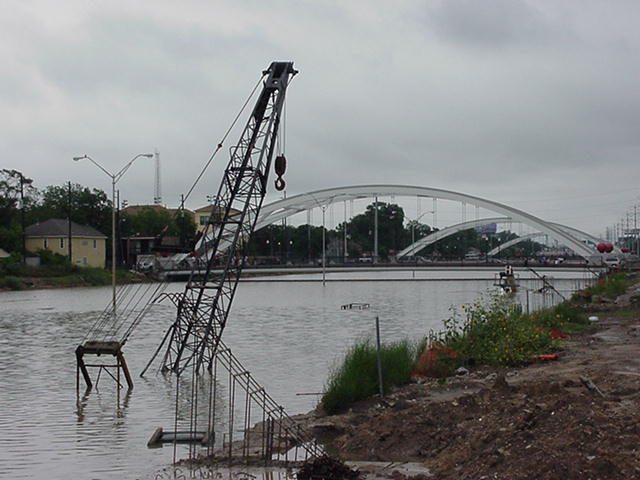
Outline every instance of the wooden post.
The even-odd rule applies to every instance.
[[[128,387],[129,390],[133,389],[133,382],[126,362],[122,353],[120,349],[118,349],[117,354],[118,361],[127,381]]]
[[[75,352],[77,361],[77,368],[79,368],[83,376],[88,389],[92,389],[92,383],[87,369],[83,359],[84,351],[83,346],[78,346]]]

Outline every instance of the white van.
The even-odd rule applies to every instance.
[[[610,268],[616,268],[620,267],[621,263],[622,263],[620,258],[616,257],[607,257],[604,259],[604,263]]]

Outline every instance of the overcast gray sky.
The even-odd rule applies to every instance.
[[[273,60],[292,60],[301,72],[288,90],[287,121],[288,195],[334,186],[370,183],[396,183],[445,188],[504,202],[539,216],[597,233],[620,218],[639,196],[637,159],[640,152],[640,3],[633,1],[527,1],[523,0],[357,1],[55,1],[0,0],[3,12],[0,21],[0,133],[1,168],[18,168],[40,187],[71,181],[108,190],[110,180],[87,162],[74,163],[70,158],[86,153],[116,171],[138,152],[161,151],[163,200],[175,206],[212,151],[265,67]],[[153,201],[153,162],[140,158],[120,184],[121,197],[133,204]],[[202,206],[208,193],[216,192],[227,149],[238,137],[236,131],[188,206]]]

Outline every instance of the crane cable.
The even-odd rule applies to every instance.
[[[223,146],[225,141],[237,122],[261,83],[266,73],[263,74],[256,84],[239,111],[231,124],[213,152],[185,196],[183,202],[187,200],[195,188],[210,165],[216,155]]]

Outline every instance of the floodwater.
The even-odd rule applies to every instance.
[[[107,377],[101,379],[97,389],[77,397],[74,349],[110,299],[110,288],[99,287],[0,293],[0,474],[0,478],[23,479],[107,479],[152,478],[172,461],[172,448],[147,449],[146,443],[157,426],[171,427],[174,416],[175,379],[150,371],[144,379],[138,377],[175,315],[175,308],[169,303],[155,306],[123,349],[134,378],[135,388],[129,393],[117,394],[114,382]],[[240,283],[223,340],[277,402],[291,414],[306,412],[315,406],[321,392],[329,369],[355,339],[374,335],[375,316],[379,316],[383,341],[402,338],[419,339],[431,329],[438,329],[452,306],[472,302],[493,287],[493,272],[450,269],[443,271],[366,272],[330,274],[324,287],[318,282],[320,274],[281,277]],[[563,272],[554,270],[556,288],[565,293],[583,286],[591,275],[576,270]],[[531,310],[554,300],[531,292],[529,300]],[[355,302],[370,303],[369,310],[341,310],[341,305]],[[539,287],[522,273],[521,284],[530,288]],[[182,284],[172,284],[168,291],[182,291]]]

